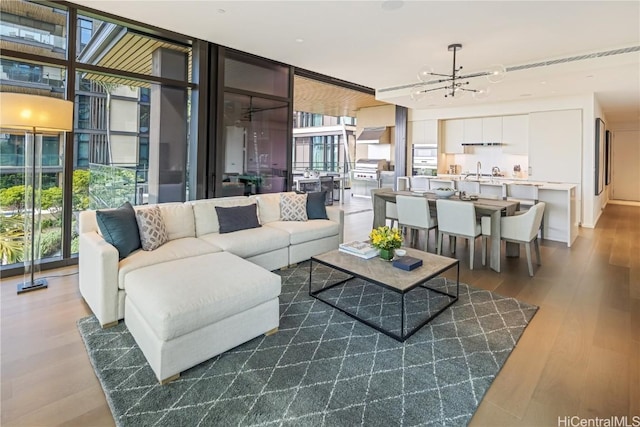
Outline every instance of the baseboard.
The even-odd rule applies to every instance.
[[[611,199],[606,203],[611,204],[620,205],[633,206],[640,207],[640,201],[636,201],[616,200],[611,200]]]

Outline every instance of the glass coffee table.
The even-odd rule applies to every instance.
[[[309,295],[337,309],[371,327],[399,341],[404,341],[458,300],[459,294],[459,260],[407,248],[407,255],[423,260],[423,265],[411,271],[407,271],[394,267],[391,262],[385,261],[377,257],[365,259],[335,250],[310,258],[309,285]],[[442,274],[455,267],[455,280],[446,278]]]

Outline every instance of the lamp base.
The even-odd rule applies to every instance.
[[[17,286],[17,294],[20,294],[40,289],[44,289],[48,287],[47,281],[44,277],[39,279],[35,279],[32,283],[27,282],[19,283]]]

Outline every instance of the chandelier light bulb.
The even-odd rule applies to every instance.
[[[416,85],[411,89],[410,96],[411,100],[416,101],[416,102],[420,101],[426,97],[426,93],[424,92],[425,88],[423,85]]]
[[[486,71],[488,72],[487,77],[488,80],[492,83],[497,83],[503,80],[505,76],[506,72],[506,71],[505,67],[499,64],[495,64],[497,65],[493,65]]]
[[[490,89],[487,85],[487,87],[483,87],[478,89],[477,88],[475,92],[473,92],[473,98],[476,99],[484,99],[488,97],[490,93]]]
[[[432,80],[433,76],[432,74],[433,72],[433,68],[428,66],[424,66],[419,69],[419,70],[417,74],[418,79],[422,82],[427,83]]]
[[[464,97],[466,93],[466,91],[461,88],[462,87],[456,86],[453,90],[454,98],[456,99],[460,99]]]

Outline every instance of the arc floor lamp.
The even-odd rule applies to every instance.
[[[41,208],[40,198],[42,179],[42,133],[58,133],[72,130],[73,116],[73,102],[50,97],[27,94],[1,92],[0,97],[0,127],[4,129],[12,129],[25,130],[24,157],[25,208],[24,235],[24,282],[18,285],[18,293],[39,289],[47,287],[46,278],[35,279],[34,275],[40,266]]]

